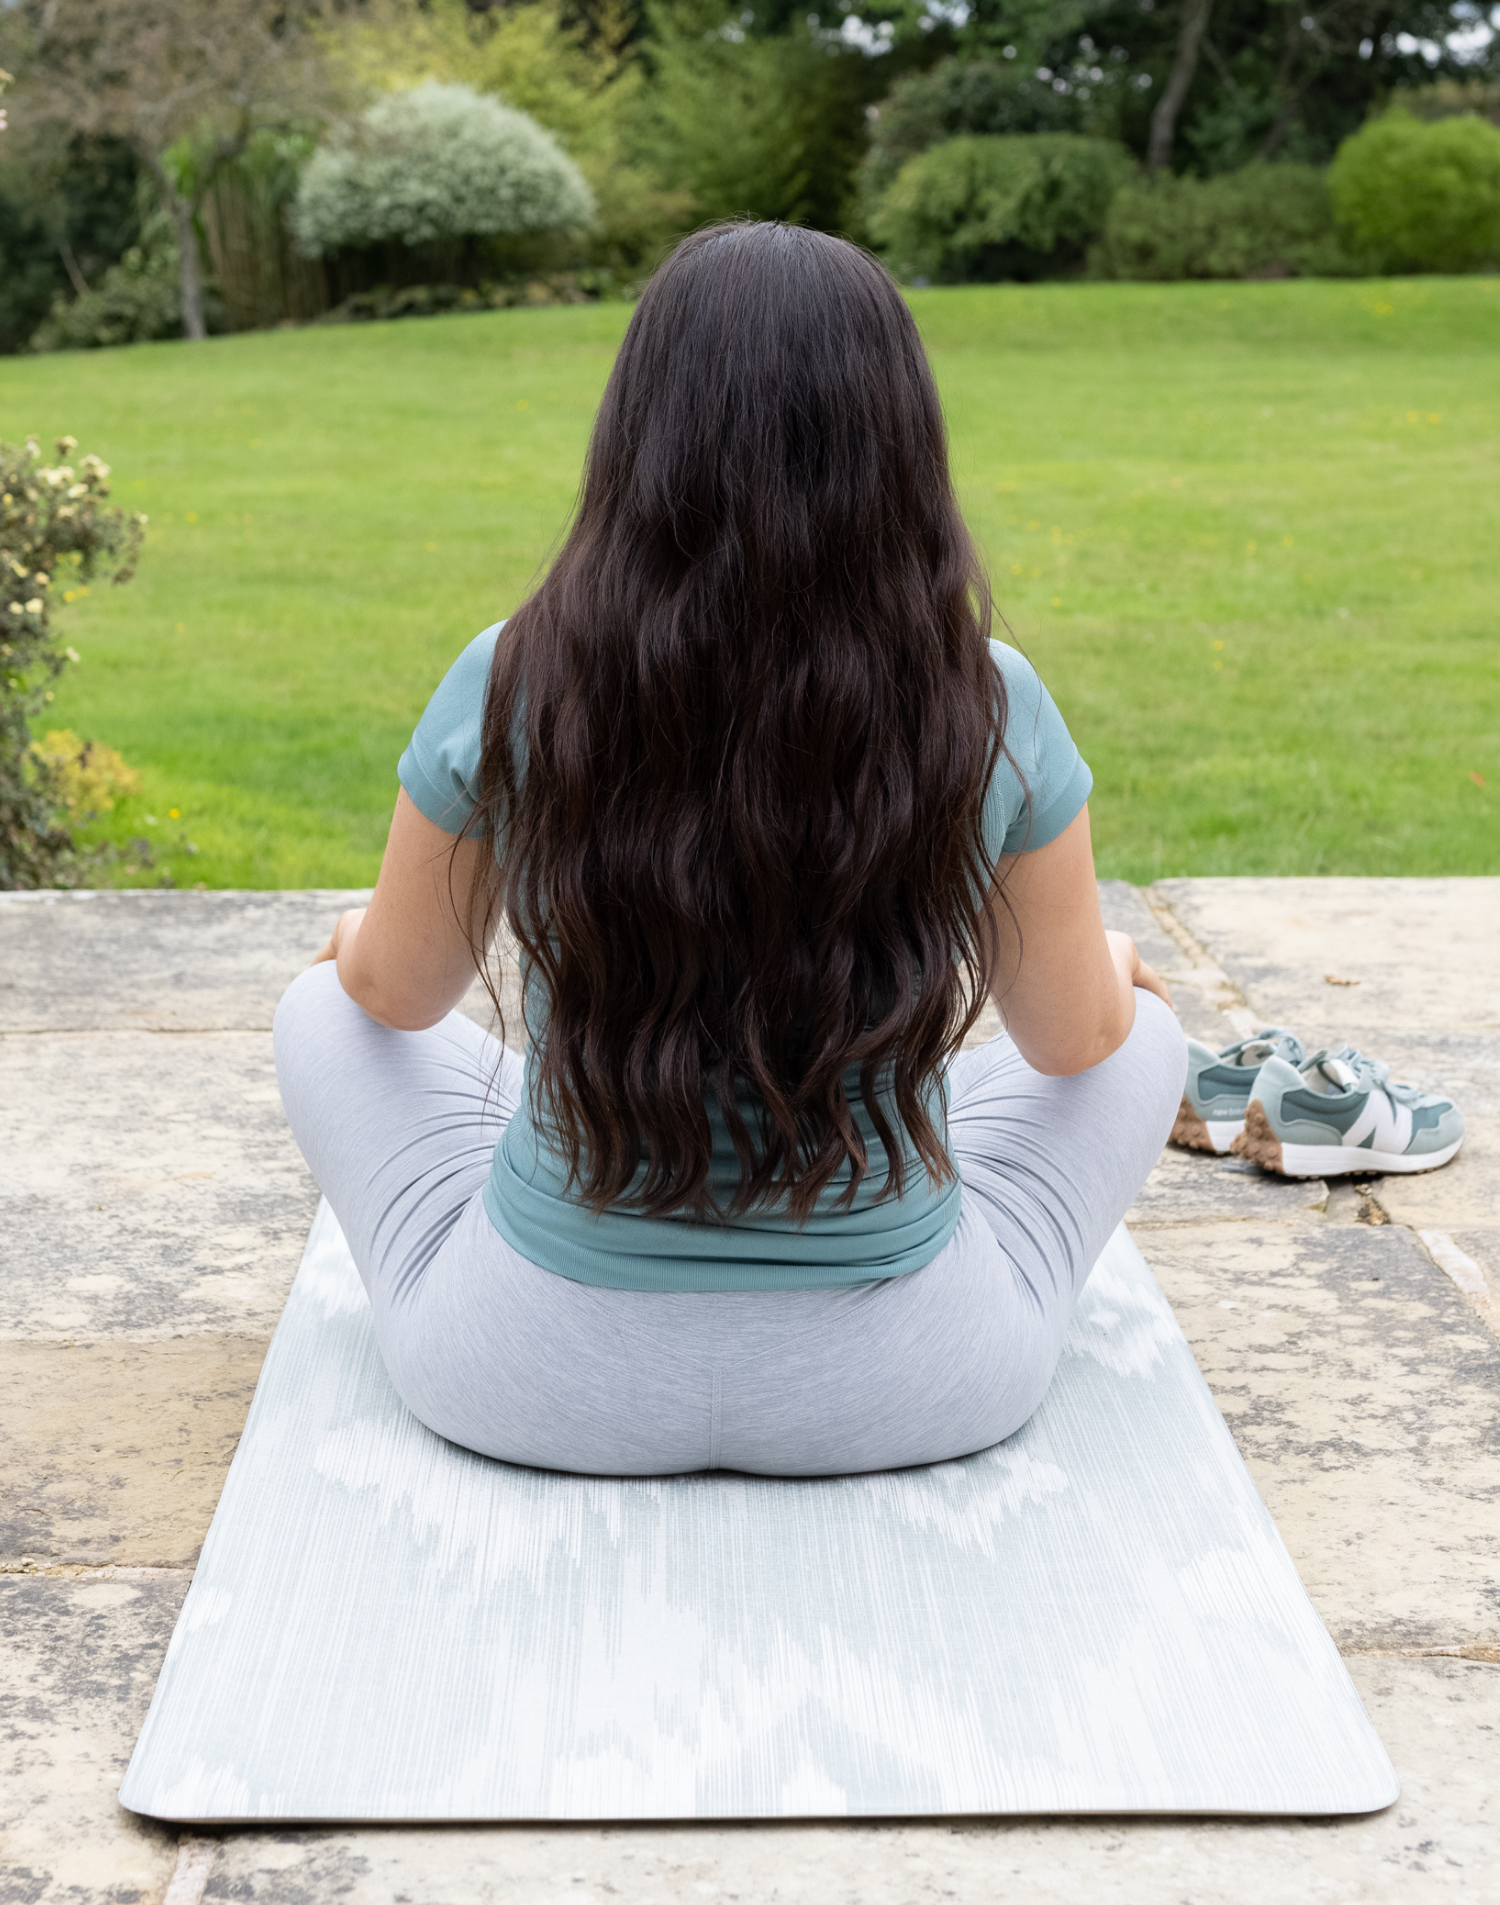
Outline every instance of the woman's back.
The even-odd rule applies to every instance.
[[[570,1182],[567,1153],[550,1118],[538,1110],[530,1080],[496,1152],[484,1202],[495,1227],[528,1259],[583,1282],[637,1289],[712,1290],[842,1286],[903,1273],[931,1260],[953,1232],[961,1203],[958,1178],[934,1184],[902,1129],[886,1079],[875,1086],[900,1155],[902,1190],[891,1195],[885,1141],[862,1101],[858,1064],[850,1063],[841,1082],[868,1166],[856,1184],[846,1161],[822,1188],[813,1209],[800,1219],[774,1204],[735,1208],[744,1173],[728,1122],[708,1080],[699,1085],[710,1143],[706,1188],[717,1222],[650,1213],[625,1197],[600,1210],[585,1205]],[[1011,746],[990,779],[982,809],[983,850],[991,864],[1031,844],[1040,849],[1065,828],[1086,801],[1092,780],[1049,694],[1017,650],[990,642],[991,659],[1004,684]],[[472,821],[480,778],[482,715],[500,624],[471,641],[440,685],[399,764],[402,787],[425,818],[454,834]],[[544,1045],[551,1030],[546,988],[532,984],[525,1010],[533,1045]],[[947,1154],[945,1084],[941,1071],[930,1082],[925,1106]],[[742,1077],[737,1106],[743,1128],[754,1132],[760,1117],[755,1091]]]
[[[392,1381],[422,1421],[466,1446],[514,1461],[623,1474],[727,1466],[805,1475],[945,1459],[1009,1434],[1044,1392],[1078,1288],[1170,1130],[1184,1071],[1181,1035],[1129,940],[1102,929],[1087,825],[1088,772],[1034,670],[988,637],[989,596],[951,491],[941,410],[919,339],[897,287],[871,258],[827,235],[750,224],[684,240],[638,303],[599,411],[576,523],[539,590],[463,652],[414,734],[372,905],[343,916],[320,962],[289,989],[276,1018],[278,1068],[291,1123],[351,1242]],[[531,1047],[523,1062],[455,1010],[503,915],[522,949]],[[1009,1035],[959,1051],[987,995],[999,1004]]]

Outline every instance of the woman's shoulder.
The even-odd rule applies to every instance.
[[[455,729],[472,730],[477,736],[497,638],[504,625],[503,621],[492,624],[467,643],[439,683],[430,700],[421,725],[430,730]]]
[[[991,780],[985,803],[985,835],[992,854],[1035,850],[1054,839],[1078,813],[1092,789],[1092,777],[1057,706],[1033,664],[1016,648],[991,638],[990,655],[1006,686],[1004,753]]]
[[[1013,701],[1017,698],[1029,706],[1036,706],[1046,690],[1034,665],[1020,650],[991,636],[988,643],[992,661],[1004,680],[1008,697]]]
[[[503,619],[488,626],[466,644],[444,678],[444,684],[452,680],[461,686],[471,688],[477,684],[481,692],[487,681],[497,639],[505,624]]]
[[[474,804],[479,772],[485,697],[496,640],[504,623],[496,622],[468,643],[437,686],[398,766],[398,777],[412,800],[430,820],[449,831],[458,831],[466,822]]]

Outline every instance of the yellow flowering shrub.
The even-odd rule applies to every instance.
[[[71,822],[82,822],[111,813],[118,800],[141,792],[141,777],[116,750],[103,743],[82,740],[72,730],[50,730],[41,741],[32,743],[31,754],[48,778],[52,792]]]

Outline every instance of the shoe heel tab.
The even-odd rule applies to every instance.
[[[1295,1089],[1302,1085],[1304,1081],[1298,1069],[1280,1056],[1273,1055],[1264,1062],[1257,1074],[1252,1089],[1252,1095],[1258,1096],[1263,1094],[1264,1089],[1273,1088],[1281,1090]]]

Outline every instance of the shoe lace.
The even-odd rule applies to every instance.
[[[1423,1095],[1418,1087],[1391,1080],[1389,1066],[1351,1046],[1346,1046],[1335,1051],[1326,1050],[1313,1055],[1304,1069],[1319,1068],[1330,1081],[1343,1087],[1384,1091],[1394,1102],[1415,1106]]]

